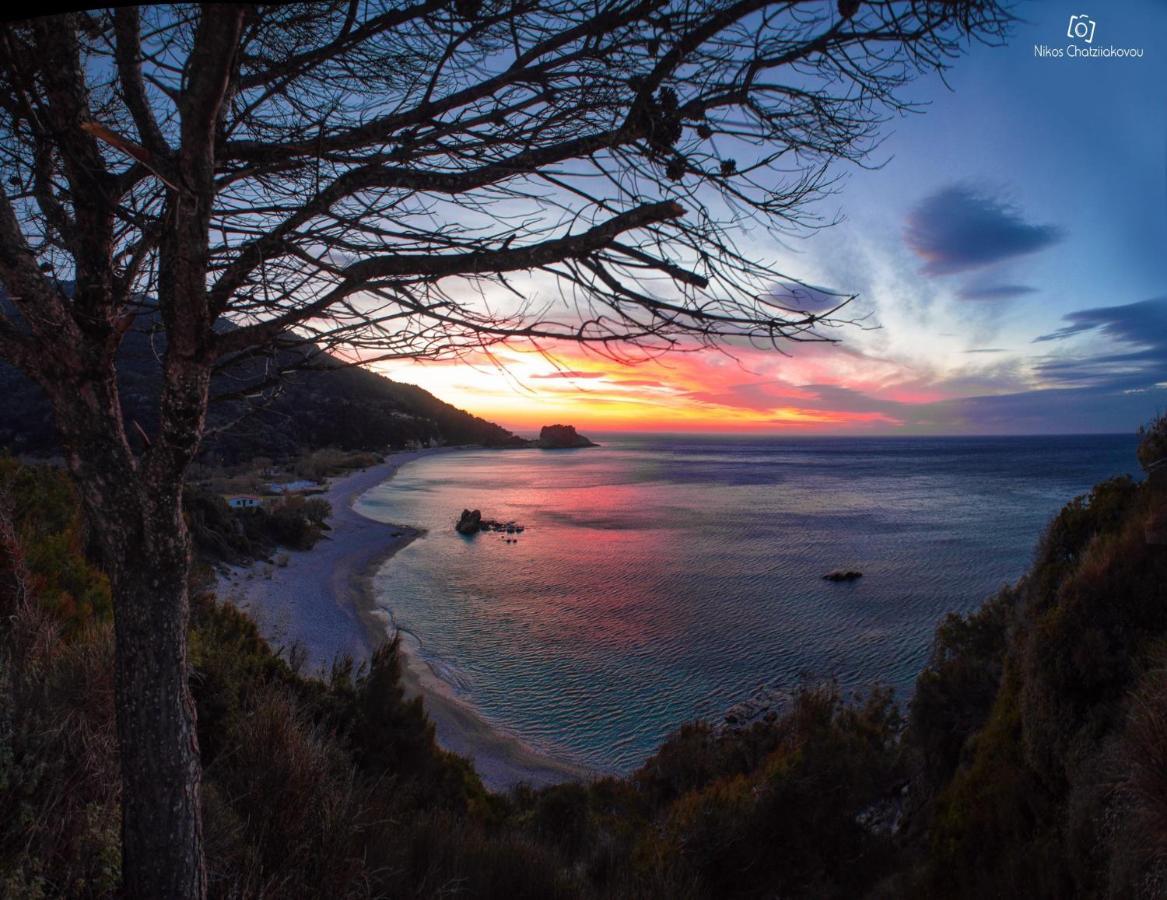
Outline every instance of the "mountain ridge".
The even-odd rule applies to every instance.
[[[421,444],[480,444],[491,447],[522,447],[529,443],[501,426],[447,403],[420,387],[391,379],[357,365],[347,364],[309,344],[275,351],[270,357],[248,359],[213,376],[206,432],[199,454],[200,462],[229,465],[248,461],[255,456],[283,458],[331,445],[345,450],[379,451]],[[129,434],[149,436],[156,431],[164,335],[150,324],[157,317],[148,311],[124,337],[116,362],[123,415]],[[13,366],[0,361],[0,445],[15,453],[42,457],[60,451],[50,406],[41,389]],[[273,385],[267,384],[271,370],[289,370]]]

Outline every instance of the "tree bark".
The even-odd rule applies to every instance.
[[[122,781],[122,868],[124,897],[200,900],[206,896],[207,878],[203,857],[200,798],[201,770],[196,728],[196,713],[188,682],[187,639],[189,600],[190,540],[181,505],[185,465],[149,466],[134,455],[124,432],[113,366],[83,369],[68,387],[47,384],[68,461],[111,582],[114,603],[116,707]]]
[[[203,860],[200,800],[201,769],[196,730],[196,716],[187,676],[188,575],[189,567],[188,541],[180,510],[180,497],[159,502],[152,497],[146,500],[141,539],[125,543],[126,555],[113,578],[115,609],[117,714],[123,790],[123,889],[128,898],[203,898],[206,894],[206,874]]]

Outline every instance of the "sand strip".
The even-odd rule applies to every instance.
[[[217,593],[253,616],[265,638],[276,647],[303,649],[309,671],[325,672],[335,658],[347,655],[362,663],[388,634],[388,613],[377,606],[372,586],[373,577],[385,561],[424,532],[409,527],[378,522],[362,516],[352,508],[359,496],[393,476],[399,466],[433,450],[392,454],[385,463],[332,480],[324,497],[331,505],[330,532],[309,552],[279,550],[272,559],[286,560],[286,565],[259,562],[247,567],[228,567],[220,576]],[[544,756],[487,723],[470,705],[458,698],[420,657],[413,636],[402,635],[403,684],[410,695],[421,694],[441,747],[471,759],[485,784],[493,790],[506,790],[522,782],[537,786],[590,777],[585,769]]]

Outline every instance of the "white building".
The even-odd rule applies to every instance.
[[[225,497],[229,506],[236,509],[243,508],[252,508],[262,506],[262,498],[255,495],[233,495]]]

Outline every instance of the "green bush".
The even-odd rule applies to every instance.
[[[65,471],[48,466],[25,466],[11,459],[0,457],[0,545],[0,577],[14,577],[14,564],[23,567],[27,590],[34,591],[40,604],[51,608],[59,624],[68,630],[82,629],[92,622],[109,620],[112,610],[109,585],[105,576],[86,559],[85,552],[88,538],[75,491]]]

